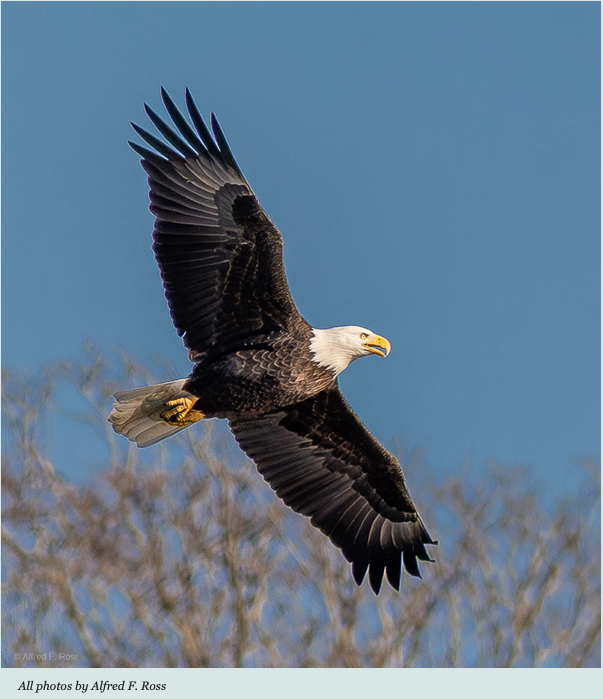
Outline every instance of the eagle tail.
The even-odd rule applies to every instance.
[[[112,411],[108,419],[116,433],[121,434],[141,447],[149,446],[175,434],[204,417],[202,413],[191,409],[197,397],[182,388],[187,379],[173,381],[114,393],[115,400]]]

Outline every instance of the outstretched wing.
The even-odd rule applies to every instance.
[[[154,233],[154,249],[174,325],[197,361],[211,349],[222,352],[241,347],[244,342],[253,342],[254,336],[277,333],[303,321],[290,295],[284,270],[282,236],[263,210],[237,165],[214,115],[211,119],[213,138],[187,89],[185,101],[194,130],[162,87],[162,96],[165,107],[179,135],[145,104],[145,109],[151,121],[169,145],[134,124],[133,128],[154,150],[130,143],[131,147],[143,157],[142,164],[149,176],[151,209],[156,218]]]
[[[353,565],[354,580],[360,585],[368,569],[371,588],[378,594],[385,569],[389,583],[398,591],[400,582],[402,559],[408,574],[421,577],[416,559],[430,561],[424,545],[437,543],[431,539],[406,488],[404,477],[398,461],[382,446],[357,417],[336,386],[275,413],[257,417],[242,415],[229,420],[231,429],[240,446],[256,464],[259,471],[281,499],[295,511],[311,518],[311,523],[329,537]]]

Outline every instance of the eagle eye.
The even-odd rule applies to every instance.
[[[360,339],[362,340],[366,340],[368,337],[369,336],[365,333],[361,333],[360,335]]]

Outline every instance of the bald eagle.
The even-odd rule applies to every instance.
[[[211,115],[212,136],[187,88],[186,101],[190,124],[162,87],[162,99],[175,130],[145,104],[146,113],[165,141],[132,123],[134,130],[153,150],[130,142],[149,178],[151,210],[155,217],[154,248],[173,322],[187,349],[194,369],[186,379],[116,393],[110,420],[115,431],[144,448],[207,418],[226,418],[237,442],[285,505],[304,515],[337,546],[352,565],[353,580],[360,586],[367,571],[371,588],[378,595],[385,570],[389,583],[399,591],[402,560],[408,574],[421,577],[417,561],[431,561],[424,545],[437,543],[431,539],[409,494],[400,465],[359,420],[339,390],[337,376],[353,361],[366,355],[388,356],[391,343],[368,329],[356,326],[315,329],[300,315],[292,299],[284,271],[282,236],[260,205],[235,160],[215,116]]]

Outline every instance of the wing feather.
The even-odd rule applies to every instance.
[[[220,158],[222,154],[216,146],[212,137],[204,122],[200,113],[188,88],[187,87],[185,96],[187,108],[193,124],[199,135],[208,153],[215,158]]]
[[[145,110],[151,121],[157,129],[170,144],[185,157],[197,158],[197,152],[192,148],[170,128],[166,124],[146,103],[144,106]]]
[[[397,461],[367,430],[335,387],[274,413],[259,416],[242,415],[229,419],[230,427],[240,446],[256,464],[259,471],[282,500],[294,510],[311,518],[311,523],[329,537],[351,563],[354,580],[360,585],[368,570],[371,589],[378,594],[385,573],[391,586],[399,590],[402,562],[409,575],[420,575],[417,560],[431,561],[424,546],[433,543],[407,490],[401,469]]]

